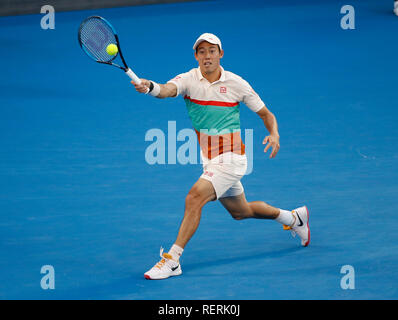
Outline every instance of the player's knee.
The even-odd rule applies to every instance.
[[[197,192],[193,190],[194,191],[190,191],[186,197],[185,202],[186,209],[187,208],[192,208],[192,207],[196,208],[200,206],[202,201],[202,197],[201,197],[200,193]]]
[[[246,218],[246,216],[240,213],[232,213],[230,212],[231,215],[234,220],[242,220]]]
[[[248,209],[237,211],[229,211],[229,212],[234,220],[242,220],[248,218],[252,216],[252,213],[249,207]]]

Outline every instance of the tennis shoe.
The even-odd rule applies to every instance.
[[[286,230],[290,230],[294,238],[297,234],[300,237],[302,246],[306,247],[307,246],[309,245],[310,241],[309,215],[309,214],[308,210],[306,206],[304,206],[299,208],[292,210],[292,214],[294,215],[296,219],[293,226],[288,226],[284,225],[283,228]]]
[[[165,279],[171,276],[176,276],[182,274],[182,270],[179,262],[173,260],[171,255],[167,253],[163,253],[163,248],[160,248],[160,254],[161,260],[157,264],[144,274],[144,278],[151,280],[156,280]]]

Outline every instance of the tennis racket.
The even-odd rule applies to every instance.
[[[108,21],[99,16],[90,16],[81,22],[78,32],[78,40],[81,47],[86,54],[95,61],[99,63],[111,65],[121,69],[129,76],[134,83],[140,84],[141,80],[136,75],[127,65],[123,56],[120,46],[119,40],[116,31]],[[109,55],[106,50],[107,46],[114,43],[118,48],[118,52],[113,55]],[[114,61],[118,55],[120,56],[123,66],[116,64]]]

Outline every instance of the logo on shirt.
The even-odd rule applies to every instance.
[[[227,93],[227,88],[223,86],[221,86],[220,89],[220,93]]]
[[[206,170],[204,173],[204,175],[208,175],[207,176],[211,177],[215,174],[212,172],[210,172]]]

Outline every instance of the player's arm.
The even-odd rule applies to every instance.
[[[175,97],[177,94],[177,87],[174,83],[158,84],[153,82],[145,79],[141,79],[141,84],[137,84],[133,82],[132,82],[134,85],[136,90],[141,93],[147,93],[147,92],[148,87],[151,91],[149,92],[155,93],[154,97],[160,98]]]
[[[274,114],[264,105],[258,112],[256,112],[258,116],[262,119],[266,128],[270,134],[266,136],[263,142],[263,144],[267,144],[264,150],[264,152],[268,152],[267,151],[270,147],[272,148],[272,152],[271,153],[270,158],[274,158],[278,152],[280,147],[279,141],[279,137],[278,126],[276,118]]]

